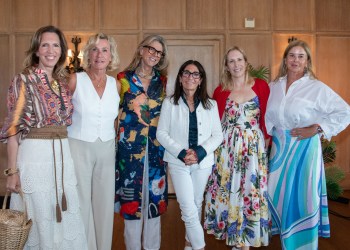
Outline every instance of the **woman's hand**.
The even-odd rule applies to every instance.
[[[318,124],[314,124],[312,125],[307,127],[299,128],[295,128],[290,131],[290,135],[293,137],[297,137],[298,139],[296,140],[300,140],[304,139],[309,138],[317,134],[318,132]]]
[[[185,163],[185,165],[190,165],[198,163],[198,158],[196,153],[193,149],[189,149],[185,152],[187,153],[184,159]]]
[[[15,170],[17,167],[17,163],[16,165],[19,145],[19,141],[20,133],[17,134],[8,138],[7,145],[8,170],[9,169]],[[20,184],[20,178],[18,172],[6,177],[7,178],[7,190],[18,193],[20,189],[21,185]]]
[[[6,186],[8,191],[17,193],[19,192],[21,187],[19,175],[17,172],[16,174],[10,175],[12,176],[7,176],[7,184]]]

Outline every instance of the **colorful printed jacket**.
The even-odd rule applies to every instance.
[[[117,77],[121,84],[120,103],[120,118],[118,132],[116,162],[116,185],[115,210],[125,219],[133,220],[141,218],[141,211],[142,191],[145,161],[148,160],[149,171],[148,172],[149,179],[148,192],[148,209],[147,213],[149,218],[157,217],[165,212],[167,208],[167,187],[166,164],[163,160],[164,149],[156,139],[156,132],[162,103],[165,96],[165,91],[167,79],[165,76],[161,76],[157,70],[151,81],[146,94],[143,89],[142,85],[134,72],[129,71],[119,73]]]

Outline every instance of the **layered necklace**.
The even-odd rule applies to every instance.
[[[139,77],[144,79],[151,80],[155,75],[155,73],[153,69],[152,70],[151,74],[146,74],[143,72],[143,68],[142,70],[142,72],[139,66],[135,71],[135,72]]]

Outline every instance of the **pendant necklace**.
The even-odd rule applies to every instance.
[[[52,80],[50,83],[51,87],[56,94],[59,95],[60,91],[60,88],[58,82],[56,80]]]
[[[104,84],[106,80],[106,74],[103,78],[102,76],[98,81],[97,78],[93,78],[91,74],[89,73],[87,73],[89,76],[94,86],[96,86],[98,88],[102,87]],[[95,84],[94,82],[95,80]]]
[[[53,79],[50,83],[47,75],[45,75],[45,79],[48,84],[49,82],[49,85],[51,89],[56,95],[59,98],[61,107],[60,108],[60,112],[61,114],[65,114],[66,109],[63,97],[62,98],[62,93],[61,86],[58,82],[58,81],[54,79]]]

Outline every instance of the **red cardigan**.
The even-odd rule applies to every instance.
[[[261,79],[255,79],[255,83],[252,88],[252,89],[256,94],[258,97],[260,105],[260,111],[261,111],[259,123],[260,124],[260,128],[263,132],[266,139],[270,137],[267,133],[265,125],[265,117],[267,102],[269,97],[270,91],[268,84],[263,80]],[[221,120],[226,105],[226,101],[229,95],[230,95],[230,91],[228,90],[222,90],[222,86],[220,84],[215,90],[213,95],[213,99],[215,99],[218,105],[219,114]]]

